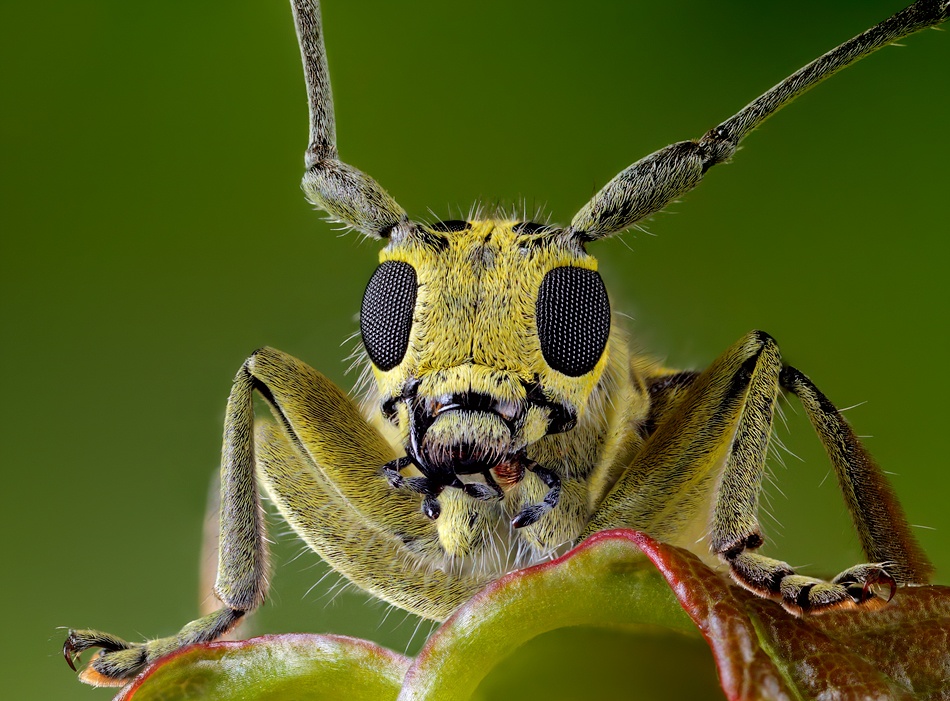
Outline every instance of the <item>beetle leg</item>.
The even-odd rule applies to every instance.
[[[768,335],[752,333],[740,340],[698,375],[680,374],[650,383],[652,412],[646,423],[652,430],[631,463],[597,507],[581,537],[585,537],[597,531],[621,526],[643,530],[660,539],[688,546],[696,535],[685,532],[698,520],[704,533],[712,516],[706,508],[713,500],[717,480],[725,467],[754,376],[765,396],[758,409],[766,412],[766,423],[770,426],[772,405],[776,396],[780,362],[774,342]],[[757,527],[754,516],[750,519],[744,513],[754,509],[766,448],[762,435],[757,451],[747,451],[742,465],[749,487],[740,491],[745,503],[752,502],[751,507],[742,508],[743,525],[734,527],[741,531]]]
[[[932,566],[911,532],[905,515],[882,471],[867,452],[841,414],[803,373],[787,365],[780,374],[780,385],[798,397],[828,454],[863,549],[868,558],[877,562],[850,567],[829,582],[796,575],[786,563],[746,551],[751,547],[757,547],[754,536],[751,544],[723,552],[737,581],[753,591],[780,599],[784,607],[794,613],[863,606],[880,606],[892,597],[898,584],[927,582],[932,571]],[[889,592],[886,600],[873,590],[874,585],[886,586]]]
[[[832,403],[825,397],[805,375],[793,367],[787,366],[781,372],[780,380],[783,387],[797,396],[829,456],[864,552],[872,561],[884,563],[888,572],[899,583],[926,583],[932,573],[933,567],[915,539],[900,504],[882,471],[855,435],[852,429]],[[838,577],[845,577],[849,570]]]
[[[84,630],[70,630],[63,652],[70,661],[86,650],[97,647],[102,651],[90,662],[91,675],[98,675],[98,683],[131,678],[152,661],[186,644],[212,641],[225,633],[263,601],[267,588],[267,556],[263,516],[257,484],[254,433],[253,393],[256,389],[269,403],[294,449],[313,463],[326,487],[319,496],[331,495],[344,506],[348,522],[365,523],[365,531],[376,533],[397,551],[400,563],[437,561],[444,553],[432,523],[420,514],[418,497],[391,491],[378,466],[394,458],[393,449],[378,432],[368,424],[345,394],[319,373],[286,354],[265,347],[251,356],[237,374],[228,400],[222,452],[218,566],[214,592],[224,607],[185,626],[177,635],[138,643],[129,643],[107,633]],[[331,565],[342,571],[341,560],[328,559]],[[425,603],[408,604],[410,610],[425,608]],[[429,609],[440,615],[444,610],[430,604]],[[353,526],[346,529],[351,533],[360,532]],[[447,595],[440,599],[456,601]]]
[[[184,645],[214,640],[230,630],[244,615],[257,607],[263,600],[267,590],[266,572],[267,568],[263,518],[254,471],[252,383],[243,368],[235,380],[227,405],[222,454],[219,553],[215,594],[225,607],[187,624],[177,635],[138,643],[128,643],[110,634],[86,630],[70,630],[63,650],[68,661],[90,648],[99,647],[102,651],[90,662],[90,675],[98,675],[100,683],[131,678],[154,660]]]
[[[272,437],[258,441],[260,470],[271,497],[295,531],[340,572],[366,590],[402,607],[432,619],[443,618],[500,571],[479,570],[478,576],[451,574],[461,571],[455,555],[476,554],[494,547],[490,542],[475,542],[478,530],[492,526],[490,515],[479,513],[475,520],[457,513],[446,522],[448,502],[443,487],[462,487],[458,480],[429,489],[420,509],[420,497],[411,491],[393,490],[379,467],[395,459],[395,449],[362,416],[346,395],[325,377],[297,359],[267,347],[256,352],[244,365],[254,378],[255,386],[271,407],[284,439],[280,442]],[[310,474],[313,478],[299,484],[320,485],[303,489],[294,478],[277,481],[276,473],[293,475]],[[396,563],[389,569],[382,564],[384,560]],[[335,507],[338,515],[326,517]],[[327,502],[326,495],[334,496],[335,501]],[[322,507],[325,502],[340,505]],[[434,497],[443,494],[441,503]]]
[[[317,464],[292,441],[284,430],[269,422],[261,421],[257,429],[258,469],[269,496],[293,530],[333,568],[362,589],[386,601],[424,617],[437,620],[444,619],[485,585],[497,573],[461,574],[458,567],[447,567],[445,562],[413,550],[402,535],[374,527],[343,497]],[[413,509],[413,515],[434,530],[432,522],[421,518],[417,509]]]
[[[100,651],[81,675],[90,683],[105,686],[111,685],[120,686],[144,669],[151,662],[185,645],[212,641],[224,635],[238,623],[246,612],[225,607],[211,614],[192,621],[174,636],[152,640],[142,643],[130,643],[115,636],[95,630],[69,630],[63,649],[64,655],[71,668],[75,669],[75,662],[84,651],[98,647]]]
[[[689,547],[699,538],[708,538],[711,551],[727,564],[733,577],[740,585],[781,602],[786,609],[798,613],[882,603],[871,590],[871,584],[908,581],[905,572],[923,573],[926,561],[910,534],[906,520],[897,508],[881,511],[873,500],[885,493],[886,480],[869,458],[837,411],[829,404],[816,413],[817,390],[792,368],[783,369],[777,343],[766,334],[754,331],[719,357],[708,369],[696,376],[677,375],[662,403],[656,426],[636,458],[595,512],[583,536],[605,528],[624,526],[640,529],[662,539]],[[800,576],[786,563],[752,552],[764,543],[757,517],[758,502],[780,380],[802,399],[831,455],[844,492],[856,495],[850,507],[858,527],[870,535],[861,538],[869,557],[889,562],[854,566],[831,582]],[[886,544],[894,536],[903,545],[892,547]],[[834,430],[823,425],[819,419],[834,425]]]
[[[412,550],[423,556],[441,556],[443,552],[438,541],[438,534],[432,523],[420,513],[420,501],[415,492],[391,489],[388,477],[393,477],[391,469],[385,476],[380,467],[396,459],[394,449],[378,431],[365,420],[354,403],[330,380],[300,360],[272,348],[261,348],[245,362],[245,370],[252,379],[254,388],[264,397],[295,450],[309,460],[352,508],[362,516],[370,527],[396,536]]]

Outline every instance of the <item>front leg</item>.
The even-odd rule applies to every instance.
[[[758,454],[757,444],[766,446],[771,427],[771,412],[765,413],[766,398],[776,392],[766,384],[756,388],[753,380],[716,501],[713,529],[713,549],[728,563],[733,578],[741,585],[761,595],[778,600],[789,611],[796,614],[824,611],[839,608],[880,607],[893,596],[898,584],[926,583],[932,568],[913,536],[905,516],[883,472],[870,457],[838,410],[801,372],[784,365],[777,379],[780,386],[798,396],[829,455],[844,499],[865,553],[871,562],[850,567],[829,581],[798,575],[787,563],[752,552],[764,542],[756,521],[756,504],[736,496],[754,486],[742,464]],[[760,492],[762,471],[758,469],[754,489]],[[885,588],[889,594],[885,600],[875,590],[875,585]],[[770,372],[768,383],[775,381]]]
[[[307,365],[277,350],[265,348],[254,353],[244,364],[234,380],[226,412],[221,469],[218,568],[214,591],[224,608],[190,623],[174,636],[135,643],[95,630],[70,630],[63,652],[71,666],[84,650],[100,648],[85,677],[95,684],[124,683],[152,661],[187,644],[217,640],[263,602],[267,588],[267,551],[257,478],[262,476],[291,525],[338,571],[384,598],[434,619],[443,617],[485,582],[448,581],[429,575],[424,587],[410,576],[414,567],[424,579],[428,568],[436,566],[445,555],[435,526],[420,513],[418,496],[393,492],[378,468],[394,458],[393,449],[339,388]],[[252,398],[256,390],[270,405],[284,435],[264,425],[264,440],[256,442]],[[394,559],[405,571],[377,581],[372,575],[372,564]],[[305,472],[315,486],[308,490],[298,489]],[[285,464],[293,467],[290,479],[279,480],[274,475],[283,474]]]
[[[86,649],[100,648],[83,677],[96,685],[123,684],[154,660],[185,645],[213,641],[235,627],[242,617],[259,606],[266,594],[267,554],[263,518],[254,470],[252,378],[245,365],[237,375],[228,401],[222,450],[219,555],[215,594],[225,607],[186,625],[174,636],[133,644],[110,634],[92,630],[70,630],[63,649],[67,662],[75,669],[74,662]]]
[[[707,540],[712,553],[726,563],[733,578],[742,586],[782,603],[792,613],[881,604],[871,585],[925,581],[927,561],[918,548],[899,509],[883,509],[868,501],[873,486],[887,484],[879,469],[870,460],[833,407],[816,412],[813,385],[790,381],[803,376],[788,367],[784,370],[776,342],[766,334],[754,331],[726,352],[702,373],[676,375],[677,382],[658,382],[656,427],[636,458],[598,508],[584,534],[615,527],[633,527],[690,548],[698,538]],[[887,562],[854,566],[829,582],[797,575],[787,563],[752,552],[764,543],[757,515],[766,455],[780,383],[801,396],[813,422],[834,420],[840,430],[818,429],[830,453],[844,493],[863,495],[846,499],[859,531],[875,534],[861,540],[869,557],[876,559],[884,552]],[[832,433],[842,444],[834,450],[829,441]]]
[[[491,580],[493,574],[465,572],[443,551],[440,557],[414,551],[403,535],[378,529],[347,503],[317,465],[295,447],[286,432],[270,422],[261,421],[257,427],[259,471],[269,497],[296,534],[338,572],[360,588],[381,599],[425,618],[443,620]],[[416,506],[410,514],[436,532],[436,523],[423,517]],[[379,510],[388,508],[389,502],[385,500],[378,503]]]

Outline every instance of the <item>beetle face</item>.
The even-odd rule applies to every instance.
[[[457,476],[495,469],[500,480],[518,481],[514,457],[543,436],[568,430],[586,413],[589,398],[606,366],[610,319],[609,302],[593,258],[560,231],[535,224],[486,220],[477,222],[445,222],[393,239],[380,255],[381,262],[366,288],[361,313],[361,334],[375,373],[383,413],[402,430],[407,453],[425,474],[447,485]]]

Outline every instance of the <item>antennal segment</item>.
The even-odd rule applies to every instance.
[[[405,212],[388,193],[373,179],[359,170],[341,161],[337,151],[333,104],[318,0],[291,0],[307,90],[310,126],[309,142],[305,155],[305,173],[301,183],[308,200],[333,218],[373,238],[388,238],[393,229],[402,224],[408,224],[408,218]]]
[[[730,159],[742,139],[780,109],[817,84],[875,51],[913,33],[946,21],[950,15],[950,0],[919,0],[912,5],[811,62],[760,96],[735,115],[709,131],[700,140],[678,142],[647,156],[621,172],[597,193],[573,218],[567,233],[585,242],[609,236],[629,228],[639,220],[659,211],[672,201],[697,186],[709,168]]]

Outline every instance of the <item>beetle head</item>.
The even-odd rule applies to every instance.
[[[383,414],[402,431],[407,453],[428,477],[441,476],[440,483],[449,484],[456,475],[483,472],[494,467],[499,476],[527,446],[549,434],[570,430],[586,413],[590,397],[606,369],[611,324],[609,302],[594,259],[584,251],[582,243],[557,229],[531,223],[488,220],[473,222],[441,222],[430,227],[413,224],[404,231],[394,231],[365,292],[361,312],[361,335],[373,368]]]

